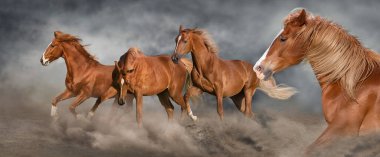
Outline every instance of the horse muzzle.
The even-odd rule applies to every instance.
[[[118,98],[118,104],[120,105],[124,105],[125,103],[124,99],[122,98]]]
[[[44,66],[45,66],[49,65],[50,61],[45,59],[42,57],[41,56],[40,63]]]
[[[253,67],[253,69],[259,79],[262,80],[266,81],[267,80],[273,75],[273,73],[272,69],[268,68],[264,67],[266,66],[260,65],[256,65],[258,66]]]
[[[177,57],[179,56],[175,54],[174,55],[173,54],[171,58],[172,60],[175,64],[178,64],[178,62],[180,58],[181,57]]]

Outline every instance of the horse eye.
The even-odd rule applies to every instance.
[[[282,35],[279,36],[281,42],[284,42],[288,39]]]
[[[49,46],[54,47],[54,45],[52,44]]]
[[[188,41],[187,40],[183,40],[184,43],[186,44]]]
[[[129,69],[131,70],[127,70],[127,73],[130,73],[134,71],[134,69]]]

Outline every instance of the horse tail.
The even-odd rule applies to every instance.
[[[297,90],[295,88],[282,84],[276,85],[276,82],[272,75],[268,80],[264,81],[265,80],[260,80],[259,85],[259,89],[260,89],[266,93],[269,96],[273,98],[280,99],[284,100],[289,98],[296,93],[297,93]]]

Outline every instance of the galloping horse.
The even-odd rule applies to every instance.
[[[112,73],[114,69],[114,66],[108,66],[100,64],[94,57],[87,52],[83,46],[79,43],[80,39],[74,36],[57,31],[54,34],[54,38],[43,54],[40,61],[43,66],[47,66],[48,64],[61,57],[65,60],[67,70],[66,81],[65,79],[66,90],[52,100],[51,117],[57,117],[57,103],[64,100],[74,97],[77,97],[71,104],[69,108],[72,114],[77,118],[77,113],[75,112],[75,108],[90,97],[96,97],[97,99],[95,104],[88,114],[89,117],[93,116],[95,111],[100,103],[115,96],[117,92],[116,87],[112,87]],[[128,106],[131,108],[133,97],[128,94]]]
[[[282,87],[278,86],[277,87],[273,77],[268,81],[264,81],[257,79],[255,72],[252,70],[253,65],[240,60],[223,60],[219,58],[217,54],[218,50],[213,40],[211,39],[206,31],[199,29],[184,29],[180,26],[178,35],[176,38],[176,46],[172,58],[173,62],[177,63],[178,59],[190,52],[194,63],[194,66],[191,75],[193,86],[189,88],[189,89],[185,96],[185,101],[188,106],[190,96],[202,94],[202,92],[206,92],[216,96],[217,100],[217,111],[221,120],[223,120],[223,106],[222,101],[223,97],[231,97],[236,107],[248,117],[253,117],[253,115],[251,107],[252,97],[257,87],[259,87],[270,96],[279,99],[287,99],[295,93],[294,89],[290,87]]]
[[[170,101],[169,97],[181,106],[182,114],[181,118],[186,110],[190,118],[194,121],[198,118],[192,114],[190,106],[185,103],[183,98],[182,91],[184,87],[190,85],[186,83],[187,79],[190,79],[188,73],[191,73],[192,63],[184,58],[179,62],[182,63],[178,66],[173,63],[168,55],[150,56],[145,55],[137,48],[130,48],[125,54],[121,56],[119,61],[115,61],[115,66],[120,75],[114,79],[120,85],[119,95],[119,104],[123,104],[125,93],[133,93],[136,99],[136,119],[140,128],[142,124],[142,97],[144,96],[157,95],[161,103],[165,108],[169,120],[173,119],[173,111],[174,107]]]
[[[362,46],[359,41],[340,26],[319,16],[314,16],[303,9],[296,9],[285,18],[284,27],[279,34],[274,40],[268,49],[255,65],[255,70],[260,79],[266,79],[276,72],[278,72],[292,65],[298,64],[304,59],[308,60],[318,80],[322,90],[322,105],[324,116],[328,126],[322,134],[309,148],[310,149],[328,142],[339,136],[356,135],[375,131],[380,129],[380,82],[378,78],[380,77],[380,56],[373,51]]]

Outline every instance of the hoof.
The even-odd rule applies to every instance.
[[[191,117],[194,122],[198,121],[198,120],[197,116],[192,116],[194,117]]]
[[[81,114],[77,114],[79,115],[76,115],[76,119],[79,120],[86,120],[85,116]]]
[[[54,115],[53,117],[52,115],[52,120],[54,123],[58,121],[59,118],[58,115]]]
[[[94,112],[90,111],[87,115],[87,119],[92,119],[93,115],[94,117]]]

